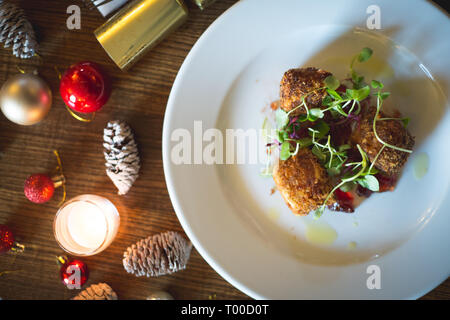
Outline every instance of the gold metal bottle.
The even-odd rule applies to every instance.
[[[120,10],[94,32],[97,39],[114,62],[123,70],[130,68],[138,59],[167,35],[178,27],[187,19],[188,11],[182,0],[135,0]]]

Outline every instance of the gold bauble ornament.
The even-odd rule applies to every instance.
[[[52,104],[52,94],[50,89],[44,80],[35,74],[23,73],[25,74],[19,74],[6,81],[0,92],[0,103],[1,109],[5,116],[11,121],[21,125],[32,125],[37,123],[43,119],[46,116],[50,109]]]

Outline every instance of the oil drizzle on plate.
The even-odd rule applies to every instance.
[[[305,234],[307,241],[313,244],[322,245],[329,245],[333,244],[337,237],[337,233],[335,229],[334,229],[327,223],[323,221],[314,221],[306,223],[306,234]]]
[[[414,170],[414,175],[415,179],[419,181],[420,180],[427,174],[429,167],[429,157],[427,153],[423,152],[420,153],[415,156],[413,164]]]
[[[349,250],[353,250],[356,249],[357,245],[358,244],[354,241],[352,241],[348,243],[347,247]]]
[[[268,215],[271,220],[276,221],[278,220],[280,216],[280,212],[275,208],[270,208],[268,212]]]

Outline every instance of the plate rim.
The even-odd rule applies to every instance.
[[[198,39],[183,62],[174,81],[168,100],[163,124],[162,141],[162,155],[164,174],[169,195],[176,214],[185,232],[192,242],[194,246],[206,262],[221,276],[232,285],[244,293],[255,299],[268,299],[241,283],[232,276],[219,264],[215,261],[203,247],[200,241],[193,231],[183,212],[182,207],[178,200],[177,192],[171,169],[172,165],[168,159],[170,158],[170,133],[168,129],[170,125],[169,121],[175,109],[174,98],[181,84],[180,80],[194,55],[208,36],[224,18],[224,16],[228,15],[244,3],[251,2],[248,0],[242,0],[235,3],[218,17],[206,30]],[[443,276],[416,294],[405,298],[406,299],[417,299],[431,291],[448,278],[450,271],[447,276]],[[445,14],[440,7],[433,3],[425,3],[441,14]]]

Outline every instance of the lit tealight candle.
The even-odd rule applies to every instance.
[[[54,229],[55,237],[59,245],[66,251],[74,255],[86,256],[96,254],[102,251],[108,247],[114,239],[117,233],[120,221],[119,214],[116,208],[108,199],[94,195],[81,195],[65,203],[59,210],[55,218],[54,225]]]

